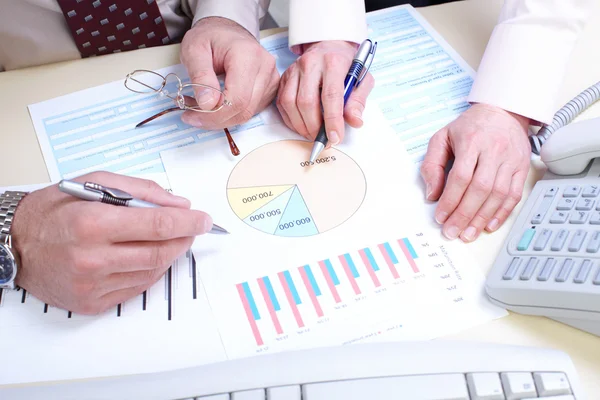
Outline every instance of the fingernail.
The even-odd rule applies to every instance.
[[[449,215],[445,212],[441,212],[436,215],[435,219],[438,224],[443,224],[446,220],[448,216]]]
[[[353,110],[352,111],[352,115],[361,120],[362,122],[362,113],[359,109],[355,109]]]
[[[459,231],[458,227],[454,226],[449,226],[444,232],[444,234],[447,238],[452,240],[457,238],[459,233]]]
[[[497,229],[499,222],[496,218],[495,218],[488,223],[487,228],[488,230],[493,231]]]
[[[207,215],[205,221],[205,233],[211,231],[213,227],[213,221],[211,217]]]
[[[426,199],[429,200],[432,192],[432,189],[430,184],[427,184],[426,187]]]
[[[202,127],[202,125],[201,121],[195,119],[190,115],[186,113],[188,113],[186,110],[186,112],[182,114],[181,119],[183,123],[196,127]]]
[[[214,101],[214,91],[205,88],[205,89],[200,90],[196,95],[196,100],[199,106],[201,106],[212,101]]]
[[[338,144],[339,140],[339,137],[336,131],[330,131],[328,135],[328,138],[330,142],[334,145]]]
[[[474,239],[476,232],[476,231],[475,227],[469,226],[461,235],[463,240],[467,241],[471,241]]]
[[[191,204],[191,203],[187,198],[175,195],[171,193],[172,196],[175,201],[182,204],[183,205],[185,205],[189,207]]]

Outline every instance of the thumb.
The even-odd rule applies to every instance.
[[[426,186],[426,200],[436,200],[442,195],[445,179],[445,168],[452,156],[452,150],[448,138],[448,133],[447,128],[443,128],[434,135],[430,140],[427,152],[420,168],[420,172]]]
[[[344,109],[344,116],[347,123],[354,128],[360,128],[363,124],[362,115],[366,105],[367,98],[374,87],[375,81],[373,76],[368,72],[358,87],[351,94]]]
[[[185,59],[185,64],[190,78],[190,82],[193,86],[194,94],[197,104],[202,110],[210,110],[216,107],[221,99],[221,95],[219,91],[213,89],[219,89],[220,85],[219,81],[214,70],[212,50],[209,44],[200,46],[196,46]]]

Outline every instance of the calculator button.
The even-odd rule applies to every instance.
[[[595,202],[595,200],[588,198],[583,198],[579,199],[576,206],[576,210],[587,211],[589,211],[593,209]],[[563,200],[567,200],[569,199],[565,199]]]
[[[534,245],[534,250],[539,251],[543,251],[546,246],[553,232],[549,229],[543,228],[545,229],[542,229]]]
[[[560,229],[558,233],[553,242],[551,246],[551,250],[554,251],[561,251],[565,243],[568,236],[568,231],[563,229]]]
[[[555,195],[558,191],[558,187],[556,186],[552,186],[548,188],[547,189],[544,196],[547,197],[554,197]]]
[[[553,201],[553,197],[544,197],[541,202],[532,219],[531,223],[534,224],[541,224],[545,216]]]
[[[517,246],[517,250],[522,251],[526,251],[529,246],[536,232],[536,230],[532,228],[525,230]]]
[[[577,197],[579,194],[581,190],[580,186],[576,185],[566,186],[564,193],[563,192],[563,197]]]
[[[545,372],[537,373],[537,372],[533,374],[539,397],[571,394],[571,390],[569,382],[565,374],[561,372]]]
[[[552,258],[548,258],[550,259],[547,259],[540,273],[537,278],[538,281],[547,281],[550,277],[556,263],[556,260]]]
[[[536,398],[537,394],[536,388],[533,379],[532,374],[528,372],[512,372],[506,373],[501,373],[501,378],[507,399],[513,400],[513,399]]]
[[[590,260],[584,260],[580,267],[579,268],[574,278],[574,283],[578,283],[579,284],[584,283],[587,279],[589,275],[591,268],[592,264]]]
[[[571,210],[573,207],[575,203],[575,200],[571,198],[562,198],[558,203],[556,209],[559,210]]]
[[[592,236],[587,246],[586,251],[589,253],[597,253],[600,248],[600,231],[595,231]]]
[[[589,222],[594,225],[600,225],[600,212],[593,212]]]
[[[595,285],[600,285],[600,268],[598,268],[598,270],[595,277],[594,276],[593,283]]]
[[[571,252],[578,252],[580,249],[587,234],[585,231],[581,230],[577,230],[574,235],[569,245],[568,250]]]
[[[520,276],[520,280],[527,280],[531,279],[539,261],[539,259],[538,259],[534,257],[530,258],[525,268],[521,274]]]
[[[566,222],[570,213],[562,211],[557,211],[552,214],[552,215],[550,219],[550,223],[555,224],[562,224]]]
[[[571,217],[569,221],[572,224],[583,224],[587,221],[589,213],[585,211],[576,211],[571,214]]]
[[[515,277],[521,262],[521,260],[519,257],[515,257],[511,262],[504,275],[503,276],[503,280],[511,280]]]
[[[600,192],[600,186],[592,185],[588,186],[586,186],[583,190],[582,197],[587,197],[585,198],[593,197],[597,197]]]
[[[565,282],[570,274],[573,267],[573,260],[569,258],[570,259],[565,259],[561,268],[555,279],[557,283],[558,282]]]

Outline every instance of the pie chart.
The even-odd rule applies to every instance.
[[[312,142],[297,140],[283,140],[264,145],[249,153],[237,164],[230,174],[227,185],[227,198],[232,211],[246,224],[259,231],[272,235],[284,237],[302,237],[313,236],[330,230],[342,224],[358,211],[366,195],[366,180],[363,172],[357,163],[345,153],[333,148],[325,149],[312,165],[308,160],[312,147]]]

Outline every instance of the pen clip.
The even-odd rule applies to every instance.
[[[102,186],[102,185],[90,182],[86,182],[83,186],[87,189],[102,193],[116,199],[125,200],[130,200],[134,198],[128,193],[119,189],[107,187]]]
[[[377,42],[374,42],[374,43],[365,62],[365,66],[364,66],[360,76],[359,75],[358,81],[356,85],[358,87],[362,81],[365,77],[369,70],[373,61],[375,53],[377,46]]]

